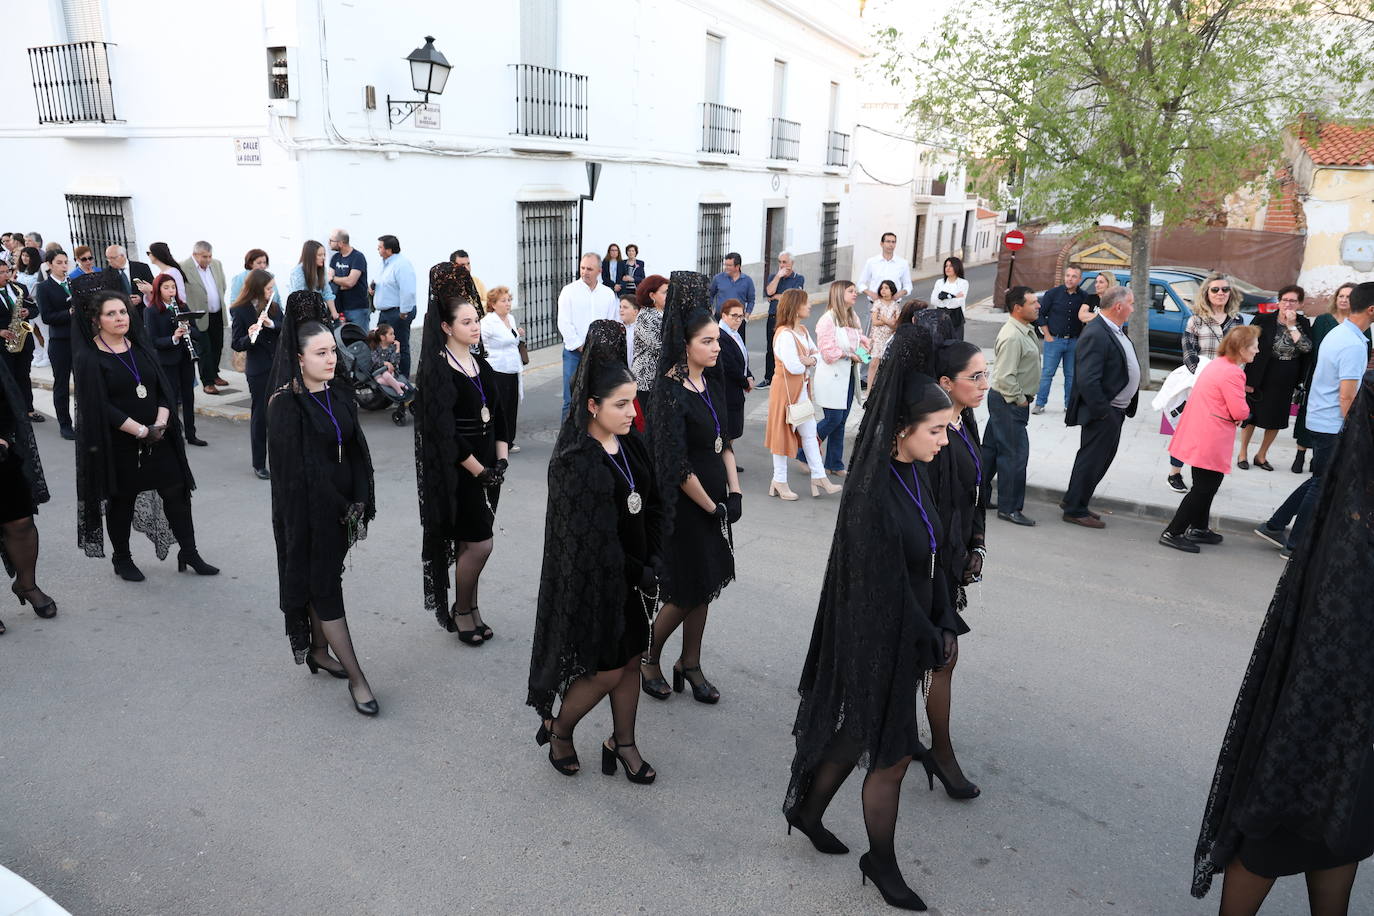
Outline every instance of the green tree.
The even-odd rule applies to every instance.
[[[914,38],[898,28],[881,29],[875,65],[910,98],[908,116],[961,142],[968,157],[975,162],[1013,163],[1020,180],[1021,213],[1076,225],[1108,214],[1131,223],[1132,285],[1139,306],[1129,331],[1142,365],[1148,365],[1148,277],[1151,225],[1157,215],[1168,221],[1187,215],[1203,191],[1224,194],[1235,188],[1245,170],[1279,155],[1282,132],[1300,113],[1339,110],[1353,103],[1355,88],[1369,73],[1356,21],[1302,0],[961,0],[936,28]]]

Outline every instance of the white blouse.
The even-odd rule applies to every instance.
[[[967,304],[967,297],[969,286],[967,279],[957,277],[952,281],[942,278],[936,281],[932,289],[930,300],[932,306],[952,309],[961,308]],[[940,299],[939,295],[942,291],[950,293],[954,298]]]
[[[514,332],[494,311],[484,316],[479,323],[482,341],[487,351],[487,361],[495,372],[520,375],[523,370],[518,348],[519,339]],[[523,398],[523,383],[521,393]]]
[[[783,336],[782,347],[775,338],[774,347],[774,356],[781,361],[789,373],[796,375],[807,374],[811,370],[801,362],[798,350],[804,355],[817,356],[819,351],[810,337],[809,331],[803,326],[796,330],[788,329],[780,332],[778,336]],[[791,336],[796,342],[797,346],[789,346],[787,337],[782,335]]]

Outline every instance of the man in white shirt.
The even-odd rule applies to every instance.
[[[201,339],[197,340],[199,374],[203,388],[207,394],[219,394],[218,386],[229,385],[218,373],[223,350],[225,325],[224,318],[228,310],[225,298],[226,284],[222,264],[213,257],[211,243],[201,240],[194,244],[191,258],[181,263],[180,267],[185,281],[188,311],[209,313],[195,321],[195,327],[200,333]]]
[[[582,255],[579,265],[580,278],[568,284],[560,291],[557,302],[557,326],[564,343],[562,391],[563,400],[561,417],[565,417],[570,407],[570,382],[581,360],[582,349],[588,329],[592,321],[600,319],[619,321],[619,304],[612,289],[600,283],[601,257],[593,251]]]
[[[879,299],[878,288],[883,280],[891,280],[897,288],[897,299],[903,299],[911,294],[912,288],[909,263],[905,260],[895,257],[897,238],[894,232],[884,232],[880,240],[882,254],[868,259],[861,275],[858,285],[869,299],[871,305]]]

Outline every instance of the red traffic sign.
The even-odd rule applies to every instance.
[[[1018,230],[1010,230],[1004,237],[1004,243],[1007,248],[1013,251],[1017,251],[1024,246],[1026,240],[1024,234]]]

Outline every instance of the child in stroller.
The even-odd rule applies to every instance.
[[[381,323],[367,334],[367,343],[371,353],[372,360],[371,373],[372,377],[395,403],[402,404],[408,403],[414,396],[415,391],[406,378],[397,372],[396,367],[400,360],[399,348],[394,331],[388,324]]]

